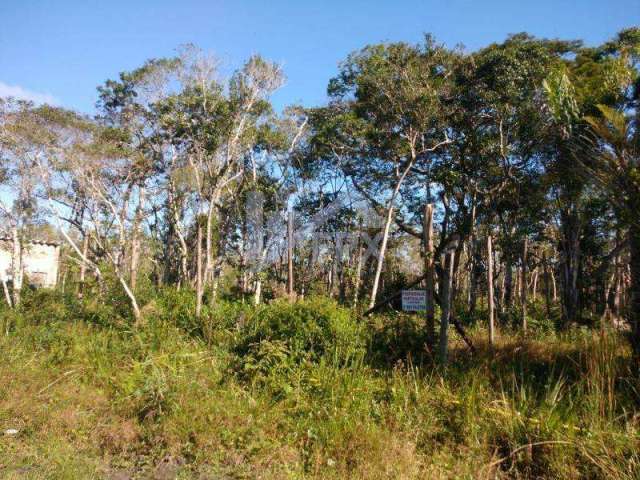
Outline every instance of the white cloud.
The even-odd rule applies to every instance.
[[[13,97],[17,99],[28,100],[38,104],[43,104],[45,103],[53,105],[58,105],[61,103],[57,98],[50,94],[31,91],[18,85],[9,85],[0,81],[0,97]]]

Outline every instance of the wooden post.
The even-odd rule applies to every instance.
[[[426,297],[426,326],[427,340],[429,345],[433,345],[435,338],[435,313],[434,290],[434,261],[433,224],[433,217],[434,205],[430,203],[425,206],[424,217],[424,225],[423,229],[424,237],[424,256],[425,260],[424,271],[426,283],[425,293]]]
[[[495,337],[494,316],[494,299],[493,276],[493,264],[492,241],[491,233],[487,237],[487,269],[488,313],[489,341],[490,345],[494,344]]]
[[[287,252],[288,270],[288,274],[287,293],[290,299],[293,299],[294,291],[293,254],[293,236],[293,212],[291,209],[288,214],[287,231]]]
[[[527,259],[528,239],[525,237],[523,244],[521,278],[520,284],[521,290],[522,326],[523,333],[526,333],[527,329]]]
[[[443,288],[441,295],[441,309],[440,332],[439,360],[442,365],[446,365],[447,361],[448,347],[448,329],[451,311],[452,289],[452,283],[454,270],[455,254],[455,250],[445,253]]]
[[[198,220],[197,231],[196,261],[196,317],[201,317],[202,303],[203,290],[202,279],[202,226]]]

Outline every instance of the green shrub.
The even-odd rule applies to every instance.
[[[347,368],[355,362],[360,362],[365,354],[365,338],[361,327],[346,309],[340,307],[334,302],[326,299],[315,298],[301,302],[292,303],[280,301],[258,308],[248,317],[243,320],[235,350],[238,356],[237,369],[251,380],[265,386],[277,397],[285,397],[300,388],[304,390],[312,387],[310,380],[313,367],[321,363],[337,368]]]
[[[57,290],[47,289],[37,289],[35,290],[26,290],[22,297],[20,308],[25,314],[31,324],[46,324],[50,323],[77,320],[79,308],[78,303],[73,295],[63,293]]]
[[[293,360],[300,362],[306,360],[316,362],[323,357],[330,359],[337,365],[343,365],[364,354],[365,340],[362,328],[352,316],[350,311],[337,305],[334,301],[321,298],[314,298],[302,302],[292,303],[280,300],[257,310],[252,318],[248,319],[244,328],[246,335],[239,346],[240,350],[254,351],[259,350],[260,345],[268,342],[273,345],[280,344],[279,350],[286,351]]]
[[[190,333],[200,329],[200,325],[196,318],[195,312],[196,310],[196,296],[194,291],[190,289],[183,289],[168,288],[161,290],[155,301],[159,318],[172,324]]]

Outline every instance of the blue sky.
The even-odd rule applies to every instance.
[[[97,85],[125,70],[136,68],[147,58],[173,55],[177,46],[191,42],[219,57],[227,73],[237,67],[251,54],[257,53],[283,64],[289,81],[273,98],[277,109],[292,103],[311,105],[325,102],[327,80],[336,73],[338,62],[350,52],[369,43],[401,40],[418,43],[425,32],[432,32],[438,40],[452,46],[460,43],[473,50],[495,41],[501,41],[510,33],[527,31],[538,36],[583,39],[591,45],[610,38],[621,28],[640,24],[640,0],[510,0],[398,0],[394,1],[374,0],[311,1],[299,0],[246,1],[196,0],[0,0],[0,95],[8,93],[56,103],[90,113],[94,108]]]

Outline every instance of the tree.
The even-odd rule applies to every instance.
[[[20,304],[24,270],[23,255],[26,245],[28,228],[41,220],[43,212],[37,196],[40,185],[38,165],[42,158],[47,155],[47,149],[52,139],[52,135],[40,117],[34,114],[36,110],[33,103],[0,98],[0,218],[9,228],[12,247],[11,263],[12,291],[12,304],[16,307]],[[4,286],[4,271],[2,273]]]
[[[330,121],[320,128],[334,129],[333,134],[318,141],[328,141],[324,150],[333,155],[337,165],[354,186],[373,206],[384,210],[382,234],[370,296],[370,308],[375,304],[391,227],[396,209],[401,209],[399,202],[401,189],[405,181],[415,167],[429,161],[431,155],[448,143],[444,98],[448,91],[453,54],[428,37],[423,45],[411,46],[403,43],[370,46],[352,54],[342,64],[340,74],[329,82],[329,92],[334,102],[329,111]]]

